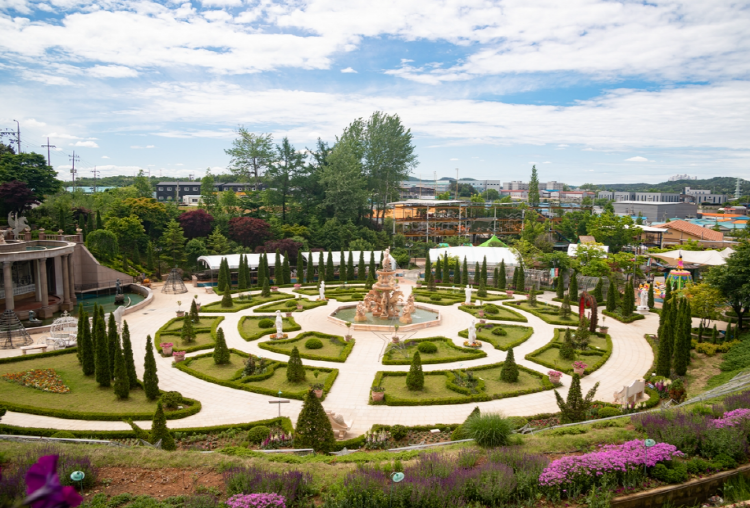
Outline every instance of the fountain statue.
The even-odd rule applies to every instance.
[[[412,324],[412,315],[415,309],[414,300],[414,295],[410,294],[403,308],[402,314],[399,321],[404,324]]]
[[[468,345],[473,347],[477,347],[476,334],[476,319],[472,318],[470,325],[468,329]]]
[[[407,304],[400,313],[398,307],[402,302],[403,294],[394,278],[395,272],[392,267],[392,260],[389,247],[384,252],[381,262],[382,268],[376,271],[378,277],[372,288],[361,303],[362,307],[358,304],[355,321],[366,321],[366,313],[370,312],[373,316],[385,319],[398,319],[403,323],[411,323],[411,315],[414,311],[413,298],[410,297],[411,305]]]

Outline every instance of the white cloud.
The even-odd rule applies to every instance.
[[[570,146],[567,144],[558,144],[557,147],[560,148],[566,148]]]
[[[133,145],[129,147],[132,149],[151,149],[156,147],[153,145],[141,146],[137,145]]]
[[[70,143],[69,146],[79,147],[98,148],[98,144],[94,141],[78,141],[75,143]]]
[[[457,161],[460,159],[456,158],[451,158],[450,161]]]
[[[340,70],[341,73],[356,73],[358,72],[351,67],[348,67]]]
[[[39,121],[33,118],[31,118],[24,121],[23,122],[26,127],[37,128],[44,127],[47,125],[45,122]]]
[[[74,84],[68,78],[31,70],[24,70],[20,73],[23,79],[40,82],[48,85],[61,86],[70,86]]]
[[[109,157],[105,155],[105,156],[100,157],[103,159],[107,159],[111,158]]]
[[[636,156],[626,159],[626,161],[633,162],[646,162],[650,161],[646,158],[641,156]]]
[[[543,164],[551,164],[551,161],[544,161]]]
[[[238,6],[242,5],[242,0],[201,0],[201,4],[205,6],[219,7],[230,6]]]
[[[89,75],[100,78],[114,78],[137,77],[139,73],[135,70],[121,65],[111,65],[105,66],[97,65],[88,70]]]

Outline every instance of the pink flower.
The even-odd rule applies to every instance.
[[[36,463],[30,467],[26,474],[25,479],[27,486],[27,496],[23,504],[30,505],[34,508],[60,508],[77,507],[82,503],[83,499],[73,487],[60,485],[59,478],[56,471],[58,456],[54,455],[40,457]]]

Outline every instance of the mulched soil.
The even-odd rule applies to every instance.
[[[131,467],[100,467],[98,473],[98,481],[94,489],[84,491],[85,498],[90,498],[99,493],[104,493],[110,496],[126,493],[137,495],[148,495],[158,498],[199,493],[202,489],[216,489],[223,493],[224,485],[222,474],[215,471],[204,469],[188,469],[172,468],[150,469]]]

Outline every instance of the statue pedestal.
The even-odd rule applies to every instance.
[[[636,312],[643,315],[647,314],[650,312],[650,308],[647,306],[639,306],[636,308]]]
[[[276,333],[271,335],[271,339],[284,339],[288,338],[288,334],[285,333],[281,334],[276,334]]]

